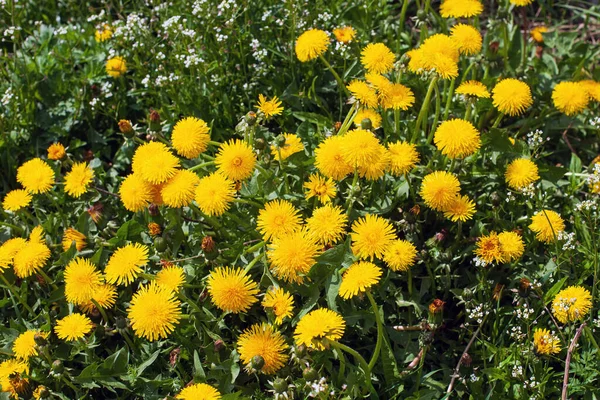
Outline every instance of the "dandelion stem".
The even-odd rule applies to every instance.
[[[58,288],[57,286],[51,278],[47,275],[43,269],[39,269],[36,273],[40,275],[49,285],[51,285],[54,290],[57,290]]]
[[[447,120],[449,114],[450,108],[451,105],[454,92],[455,84],[456,79],[454,77],[451,81],[449,91],[448,89],[447,97],[443,118],[444,121]]]
[[[353,181],[351,185],[351,193],[348,197],[346,206],[347,210],[346,215],[350,216],[353,206],[353,204],[355,200],[356,191],[355,189],[357,185],[358,181],[358,168],[359,167],[355,166]]]
[[[263,208],[263,205],[257,202],[251,200],[236,198],[232,201],[238,203],[251,205],[259,208]]]
[[[358,111],[358,103],[356,103],[348,112],[345,119],[336,135],[343,135],[349,128],[353,122],[354,119]]]
[[[17,287],[11,284],[6,278],[3,274],[0,276],[2,280],[6,286],[8,291],[17,298],[17,299],[23,306],[26,310],[32,314],[34,314],[34,312],[31,307],[27,304],[27,302],[22,299],[18,291]]]
[[[121,335],[125,340],[128,345],[132,351],[136,348],[135,347],[133,343],[126,330],[124,328],[123,330],[119,330],[121,334]]]
[[[203,310],[193,301],[186,296],[181,291],[177,293],[177,297],[183,302],[187,303],[192,308],[196,311],[200,313],[203,313]]]
[[[209,161],[207,162],[201,163],[189,168],[189,171],[195,171],[202,168],[213,165],[216,163],[213,161]]]
[[[262,241],[244,250],[244,254],[251,254],[253,253],[264,246],[266,242]]]
[[[408,7],[410,0],[404,0],[402,6],[400,15],[399,19],[398,38],[404,29],[404,24]]]
[[[420,131],[421,124],[425,117],[428,112],[429,104],[431,100],[431,97],[437,82],[438,78],[436,75],[431,81],[427,91],[425,99],[422,105],[419,113],[417,119],[414,129],[412,137],[410,143],[415,143],[417,140],[419,131]]]
[[[100,306],[96,300],[92,298],[91,301],[98,310],[100,313],[103,319],[107,322],[109,322],[108,316],[107,315],[103,307]]]
[[[332,67],[328,61],[323,56],[323,55],[319,55],[320,58],[327,68],[332,74],[336,80],[341,90],[348,95],[350,94],[344,83],[342,79],[338,74]]]
[[[369,367],[367,363],[363,357],[359,353],[353,349],[341,343],[333,341],[327,342],[333,347],[340,350],[344,351],[353,356],[358,362],[365,375],[365,380],[370,391],[374,399],[378,399],[376,392],[371,382],[371,375]]]
[[[586,325],[584,321],[577,330],[574,337],[569,346],[567,353],[565,364],[565,369],[563,381],[562,394],[561,399],[566,400],[568,395],[568,389],[569,371],[571,360],[572,354],[575,349],[578,340],[582,333],[582,332]]]
[[[383,323],[381,319],[381,315],[379,313],[379,309],[371,293],[367,289],[366,294],[370,302],[375,316],[377,327],[377,339],[375,349],[368,365],[369,371],[371,371],[378,360],[382,345],[383,339],[383,332],[384,328]]]
[[[499,126],[499,125],[503,118],[505,114],[504,113],[500,113],[496,119],[493,125],[492,124],[492,129],[497,128],[495,127]]]
[[[260,259],[261,258],[260,255],[255,258],[245,267],[244,272],[244,273],[248,273],[252,268]]]
[[[222,143],[214,141],[209,141],[208,145],[209,143],[209,145],[218,147],[221,146]]]

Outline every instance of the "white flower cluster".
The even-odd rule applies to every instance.
[[[474,320],[480,325],[483,321],[484,316],[488,315],[489,311],[484,308],[484,305],[479,304],[472,308],[472,309],[467,306],[466,308],[467,316],[468,318]]]
[[[557,237],[559,241],[564,241],[562,248],[565,251],[570,250],[574,250],[576,246],[575,245],[575,232],[573,232],[569,233],[565,231],[562,231],[558,233]]]
[[[550,138],[548,137],[544,137],[544,134],[542,130],[538,129],[534,131],[527,134],[527,143],[529,147],[534,148],[541,146],[546,142],[550,140]]]
[[[587,179],[587,185],[591,187],[593,187],[596,185],[600,184],[600,163],[596,163],[593,167],[592,173]]]
[[[510,331],[510,336],[513,340],[517,342],[521,342],[525,340],[527,335],[522,332],[522,328],[519,326],[513,326]]]
[[[533,315],[535,311],[533,308],[529,308],[527,304],[526,304],[522,307],[518,307],[513,310],[513,314],[519,319],[523,320],[527,320]]]
[[[131,42],[134,49],[143,47],[145,43],[143,36],[149,32],[148,20],[142,16],[136,13],[132,13],[127,16],[127,19],[124,24],[120,21],[116,22],[113,36],[116,38],[123,38],[126,42]]]
[[[474,263],[476,267],[486,267],[489,263],[485,260],[477,256],[473,258],[473,263]]]
[[[533,377],[528,380],[526,379],[523,384],[525,388],[529,388],[532,389],[540,383],[536,382],[534,377]]]
[[[196,16],[199,14],[204,13],[204,6],[209,2],[206,0],[196,0],[192,6],[192,13],[195,17]]]
[[[103,20],[105,16],[105,11],[106,10],[102,9],[99,14],[89,16],[87,19],[88,22],[92,22],[96,21]]]
[[[7,37],[11,39],[9,40],[14,40],[15,38],[15,33],[21,30],[23,28],[16,26],[10,26],[4,30],[3,35],[4,36],[2,40],[3,41],[7,41]]]
[[[575,209],[579,212],[585,211],[590,212],[594,216],[598,215],[597,214],[597,205],[596,201],[592,200],[585,200],[575,205]]]
[[[326,381],[326,377],[322,377],[317,381],[311,382],[307,382],[307,384],[310,388],[311,390],[308,396],[313,398],[318,397],[320,393],[323,393],[327,391],[329,387]]]
[[[518,362],[513,366],[512,370],[511,375],[513,378],[519,378],[523,376],[523,369],[522,365]]]
[[[13,92],[11,87],[8,87],[5,92],[1,99],[0,100],[0,104],[1,102],[2,106],[6,107],[10,104],[12,100],[15,96]]]
[[[530,184],[520,189],[519,188],[519,192],[525,196],[530,198],[534,198],[535,197],[536,189],[536,185],[533,183]]]
[[[196,54],[194,49],[190,48],[189,50],[188,48],[188,54],[181,54],[175,55],[175,58],[181,62],[183,62],[184,66],[187,68],[198,65],[204,62],[204,59],[199,56]]]
[[[595,117],[590,121],[590,125],[592,125],[594,127],[600,127],[600,117]]]

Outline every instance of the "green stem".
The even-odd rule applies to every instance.
[[[54,290],[57,290],[58,288],[58,287],[50,277],[48,277],[48,276],[43,269],[39,269],[36,273],[42,276],[45,281],[50,285],[51,285]]]
[[[504,59],[504,64],[505,68],[508,68],[509,64],[508,60],[509,58],[509,39],[508,24],[504,23],[505,24],[502,24],[503,28],[503,32],[504,48],[503,47],[504,53],[503,52]]]
[[[449,113],[452,100],[454,92],[455,84],[456,79],[454,77],[451,81],[449,90],[447,94],[447,98],[444,112],[443,117],[443,121],[447,120]]]
[[[328,61],[327,61],[323,55],[319,55],[320,58],[327,68],[332,74],[336,80],[340,88],[345,94],[350,95],[349,91],[346,87],[342,79],[332,67]]]
[[[259,208],[263,208],[264,206],[264,205],[254,201],[245,199],[236,198],[232,200],[234,201],[232,202],[238,203],[251,205]]]
[[[366,294],[371,304],[372,309],[375,315],[377,327],[377,339],[375,349],[368,365],[369,371],[371,371],[376,363],[378,359],[381,350],[383,339],[383,334],[384,328],[379,311],[378,307],[372,295],[367,289]]]
[[[469,97],[466,101],[466,110],[464,119],[470,122],[471,115],[473,106],[470,98]]]
[[[207,144],[218,147],[222,145],[222,143],[214,141],[209,141],[209,143]]]
[[[358,103],[354,103],[356,104],[352,107],[351,107],[347,114],[345,119],[336,135],[343,135],[349,129],[352,124],[355,117],[358,111]]]
[[[196,311],[200,313],[203,313],[203,310],[193,301],[186,296],[181,291],[177,293],[177,297],[183,302],[187,303],[190,306]]]
[[[410,143],[415,143],[418,137],[419,129],[420,131],[421,124],[425,117],[428,111],[430,100],[431,102],[431,97],[437,82],[438,78],[439,77],[435,76],[430,83],[427,91],[426,96],[419,113],[418,116]]]
[[[493,125],[492,124],[492,129],[496,128],[500,123],[502,120],[504,116],[504,113],[500,113],[496,119]]]
[[[245,267],[244,272],[246,275],[252,268],[260,259],[261,258],[260,255],[255,258]]]
[[[356,194],[355,193],[355,189],[358,182],[358,178],[359,176],[358,171],[358,167],[355,166],[355,168],[353,180],[351,187],[351,193],[347,200],[346,206],[347,210],[346,214],[348,215],[349,217],[352,210]]]
[[[107,322],[109,322],[108,316],[107,315],[104,309],[100,306],[96,300],[92,298],[91,301],[98,310],[100,313],[103,319]]]
[[[216,163],[213,161],[209,161],[207,162],[201,163],[189,168],[188,170],[191,171],[195,171],[202,168],[213,165]]]
[[[337,349],[344,351],[349,354],[353,356],[358,362],[365,375],[365,380],[370,391],[373,396],[373,398],[378,399],[378,396],[373,386],[372,386],[370,370],[367,363],[363,357],[359,353],[353,349],[341,343],[333,341],[327,341],[331,346]]]
[[[244,250],[244,254],[251,254],[253,253],[264,246],[265,246],[265,242],[263,241],[260,242]]]
[[[2,280],[6,286],[8,291],[13,295],[16,297],[20,304],[22,304],[25,309],[32,314],[34,314],[34,312],[31,307],[27,304],[27,302],[22,299],[19,293],[17,288],[9,282],[3,274],[0,275],[0,276]]]
[[[124,329],[122,330],[120,330],[120,332],[122,336],[123,337],[130,348],[131,352],[132,351],[136,348],[135,347],[133,343],[126,330]]]
[[[404,24],[408,7],[410,0],[404,0],[402,6],[399,21],[398,38],[400,34],[404,29]]]

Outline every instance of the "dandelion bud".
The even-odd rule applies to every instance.
[[[519,293],[521,297],[528,297],[531,290],[531,282],[526,278],[521,278],[520,281],[519,289]]]
[[[127,320],[124,318],[119,316],[115,320],[117,329],[125,329],[127,326]]]
[[[41,385],[35,389],[35,390],[33,394],[34,399],[42,399],[42,400],[47,398],[50,396],[50,392],[49,391],[45,386]]]
[[[34,336],[34,340],[37,346],[44,346],[48,344],[48,342],[45,336],[46,335],[44,335],[40,333],[36,333]]]
[[[162,231],[160,225],[154,222],[152,222],[148,224],[148,230],[150,235],[153,236],[159,236]]]
[[[211,236],[205,236],[202,241],[201,247],[205,254],[206,258],[210,260],[214,260],[218,255],[218,251],[216,242],[215,242]]]
[[[284,379],[280,378],[276,378],[273,383],[272,385],[274,389],[276,394],[283,394],[288,389],[288,385]]]
[[[254,147],[258,150],[262,150],[265,149],[266,145],[266,141],[265,140],[261,138],[256,138],[258,139],[255,139]]]
[[[439,242],[441,242],[445,239],[447,235],[447,231],[444,229],[440,230],[442,231],[436,233],[435,236],[435,240]]]
[[[132,137],[134,132],[131,122],[131,121],[122,119],[118,123],[119,129],[121,133],[125,135],[127,137]]]
[[[281,148],[282,147],[284,147],[286,143],[286,139],[284,135],[278,135],[276,139],[276,145]]]
[[[225,347],[224,341],[220,339],[216,339],[218,340],[214,341],[214,348],[215,352],[219,352],[221,350]]]
[[[149,213],[151,216],[155,216],[159,215],[159,209],[158,205],[154,204],[150,204],[149,208],[148,206]]]
[[[303,357],[306,353],[306,347],[304,345],[300,345],[296,347],[296,353],[299,358]]]
[[[318,373],[314,368],[310,367],[307,368],[303,370],[303,378],[308,381],[313,381],[317,379],[318,377]]]
[[[156,237],[154,241],[154,245],[155,249],[159,252],[163,252],[167,250],[168,244],[164,237],[159,236],[157,237]]]
[[[177,347],[170,352],[169,357],[169,364],[170,364],[172,368],[174,368],[178,361],[181,350],[179,347]]]
[[[541,59],[543,55],[544,47],[542,46],[536,46],[536,50],[535,54],[536,58]]]
[[[461,358],[463,366],[469,367],[470,366],[472,362],[472,358],[468,353],[464,353]]]
[[[64,366],[61,360],[55,360],[52,364],[52,371],[56,374],[62,373],[64,370]]]
[[[151,122],[156,123],[160,122],[160,115],[157,110],[151,109],[150,112],[149,118]]]
[[[255,123],[257,119],[257,116],[255,112],[254,111],[250,111],[244,117],[246,122],[249,126],[253,126]]]
[[[207,299],[209,295],[208,291],[204,290],[206,291],[201,292],[201,294],[199,296],[198,301],[202,303],[203,302]]]
[[[429,312],[432,314],[440,313],[443,311],[445,302],[440,299],[435,299],[429,306]]]
[[[370,119],[368,118],[364,118],[361,122],[361,129],[368,130],[372,130],[372,123]]]
[[[342,125],[343,124],[339,121],[337,121],[336,123],[335,121],[334,127],[334,131],[337,132],[339,131]]]
[[[251,360],[251,368],[258,371],[259,370],[261,370],[265,364],[265,361],[263,357],[259,355],[255,355]]]

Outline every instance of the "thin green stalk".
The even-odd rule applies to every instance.
[[[340,88],[345,94],[349,95],[350,93],[346,87],[342,79],[332,67],[323,55],[319,55],[320,58],[327,68],[332,74],[336,80]]]
[[[472,102],[470,98],[468,98],[465,105],[466,107],[465,117],[464,118],[465,120],[470,122],[471,115],[473,106]]]
[[[248,273],[252,268],[260,259],[261,258],[260,255],[255,258],[245,267],[244,272],[244,273]]]
[[[58,288],[58,287],[51,278],[47,275],[43,269],[40,269],[35,272],[40,275],[41,275],[44,280],[50,285],[51,285],[54,290],[57,290]]]
[[[260,242],[244,250],[244,254],[251,254],[261,248],[265,245],[265,242],[263,241]]]
[[[346,211],[347,216],[350,216],[350,214],[352,210],[356,194],[356,190],[355,189],[358,182],[358,178],[359,176],[358,171],[358,167],[355,166],[355,168],[353,180],[351,186],[351,193],[348,197],[346,204],[347,213]]]
[[[349,129],[352,124],[355,117],[358,111],[358,103],[354,103],[356,104],[349,110],[347,115],[338,132],[337,131],[337,135],[343,135]]]
[[[203,313],[203,310],[193,301],[186,296],[181,291],[177,293],[178,298],[183,302],[187,303],[190,306],[196,311],[200,313]]]
[[[509,63],[508,61],[509,57],[509,39],[508,24],[504,23],[503,25],[502,23],[503,30],[503,34],[504,46],[503,50],[504,50],[503,54],[504,60],[504,64],[508,69]]]
[[[122,337],[123,337],[130,348],[130,350],[136,349],[133,343],[126,330],[124,328],[123,330],[119,330],[120,333]]]
[[[437,84],[435,87],[436,99],[435,103],[436,105],[434,118],[431,130],[427,136],[427,141],[425,142],[429,145],[432,142],[435,131],[438,124],[441,107],[441,98]],[[427,132],[427,120],[425,120],[423,129],[426,134]]]
[[[31,307],[27,304],[27,302],[22,299],[19,293],[17,288],[9,282],[3,274],[0,274],[0,276],[2,280],[11,294],[13,294],[17,299],[29,313],[34,314],[34,312]]]
[[[214,165],[216,163],[213,161],[209,161],[207,162],[201,163],[189,168],[188,170],[191,171],[195,171],[197,170],[205,167]]]
[[[232,201],[238,203],[251,205],[259,208],[263,208],[264,205],[254,201],[245,199],[236,198]]]
[[[345,378],[345,374],[346,362],[345,357],[343,351],[336,349],[336,352],[338,356],[338,358],[340,362],[340,366],[338,374],[338,381],[343,382]]]
[[[408,7],[410,0],[404,0],[402,6],[400,15],[399,20],[398,37],[400,37],[400,33],[404,30],[404,24]]]
[[[426,95],[425,99],[422,105],[419,113],[417,119],[414,129],[412,137],[410,143],[415,143],[418,137],[419,129],[420,131],[421,124],[428,111],[429,103],[430,103],[432,94],[433,94],[434,88],[437,82],[438,78],[439,77],[435,76],[430,83]]]
[[[381,350],[383,339],[383,334],[384,328],[383,323],[381,319],[381,315],[379,313],[379,309],[372,295],[367,289],[366,294],[371,304],[372,309],[375,315],[377,327],[377,339],[375,349],[368,365],[369,371],[371,371],[376,363],[378,359]]]
[[[394,113],[395,131],[396,136],[397,134],[397,138],[399,137],[400,133],[400,110],[395,108]]]
[[[504,113],[500,113],[496,119],[493,125],[492,124],[492,129],[497,127],[499,125],[503,118],[505,114]]]
[[[451,81],[449,91],[448,89],[447,97],[443,118],[444,121],[447,120],[449,113],[455,87],[455,83],[456,79],[454,77]]]
[[[370,370],[367,363],[363,357],[359,353],[353,349],[341,343],[333,341],[327,342],[333,347],[340,350],[344,351],[349,354],[353,356],[358,362],[365,375],[365,380],[371,393],[373,397],[378,399],[378,396],[373,386],[372,386]]]
[[[107,322],[109,322],[108,316],[107,315],[104,309],[100,306],[96,300],[92,298],[91,301],[98,310],[100,313],[103,319]]]

